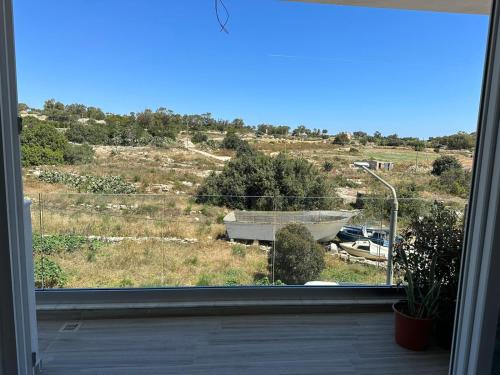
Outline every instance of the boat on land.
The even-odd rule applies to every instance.
[[[358,257],[362,257],[366,259],[377,261],[386,261],[388,256],[388,249],[387,247],[376,244],[369,240],[357,240],[353,242],[343,242],[339,244],[342,249],[346,251],[351,255]]]
[[[341,210],[333,211],[328,210],[308,211],[238,211],[231,212],[224,217],[224,222],[225,223],[229,239],[270,241],[274,241],[276,233],[281,229],[288,224],[293,223],[303,224],[310,232],[315,240],[321,242],[325,242],[332,241],[343,226],[354,216],[358,214],[358,211]]]
[[[352,242],[360,240],[368,240],[378,245],[386,247],[388,246],[389,231],[387,229],[379,228],[373,228],[365,226],[356,226],[352,225],[342,227],[337,236],[340,242]]]

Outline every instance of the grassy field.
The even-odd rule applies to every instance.
[[[92,164],[76,166],[49,166],[24,170],[24,183],[25,195],[33,199],[32,217],[35,236],[60,235],[80,236],[87,238],[94,236],[105,236],[102,246],[90,249],[84,248],[72,251],[58,250],[44,256],[57,262],[68,276],[66,287],[133,287],[156,286],[247,285],[258,283],[267,275],[267,248],[232,243],[224,239],[225,227],[221,222],[228,209],[194,204],[193,197],[199,185],[211,171],[219,171],[224,167],[221,162],[189,151],[180,145],[167,148],[96,146],[96,158]],[[328,177],[346,185],[338,187],[342,197],[352,199],[358,191],[385,193],[370,176],[349,166],[353,161],[373,158],[396,163],[394,171],[380,173],[391,183],[413,182],[422,188],[420,197],[430,201],[436,199],[447,201],[461,208],[466,201],[432,189],[433,176],[428,173],[433,160],[440,155],[430,150],[418,153],[419,168],[415,169],[416,152],[409,149],[354,146],[340,147],[321,142],[299,142],[260,140],[251,140],[254,147],[268,154],[283,152],[306,158],[320,167],[327,160],[334,162],[334,171],[326,172]],[[66,185],[41,182],[36,176],[40,169],[57,170],[81,175],[120,176],[137,188],[138,194],[128,196],[114,195],[81,194]],[[385,278],[384,270],[376,267],[347,263],[327,254],[327,267],[321,275],[321,280],[328,281],[366,283],[382,283]],[[471,157],[465,154],[456,154],[465,166],[471,166]],[[385,225],[388,218],[380,217],[381,225]]]

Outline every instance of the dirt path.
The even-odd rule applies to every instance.
[[[200,150],[196,149],[194,144],[189,140],[186,140],[184,143],[186,148],[190,151],[203,155],[207,157],[215,159],[219,161],[225,162],[230,160],[232,158],[228,156],[219,156]]]

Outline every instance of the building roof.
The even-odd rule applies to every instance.
[[[389,8],[415,10],[434,11],[441,12],[456,13],[477,14],[490,15],[492,0],[288,0],[291,1],[295,1],[317,3],[342,5],[359,6],[381,8]]]

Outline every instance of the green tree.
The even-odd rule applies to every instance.
[[[285,155],[281,154],[274,158],[252,150],[246,154],[240,153],[225,165],[224,169],[219,174],[213,173],[207,177],[199,189],[197,195],[197,202],[206,203],[240,209],[278,210],[321,209],[327,209],[335,207],[335,195],[333,186],[326,176],[320,172],[318,168],[304,159],[289,158]]]
[[[282,280],[285,284],[300,285],[317,278],[325,267],[325,250],[315,240],[307,228],[301,224],[288,224],[277,232],[276,236],[275,247],[268,255],[268,266],[271,273],[274,268],[275,279]]]
[[[103,111],[99,108],[95,107],[88,107],[87,110],[87,117],[91,119],[97,120],[101,120],[105,119],[105,115]]]
[[[53,99],[48,99],[50,100],[45,101],[44,106],[42,113],[47,116],[47,119],[64,123],[70,121],[70,115],[66,112],[64,104]]]
[[[67,112],[73,117],[78,119],[79,118],[83,118],[87,117],[87,109],[84,104],[73,103],[75,104],[66,105],[65,108],[66,112]]]

